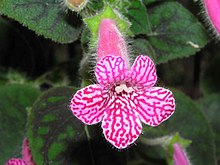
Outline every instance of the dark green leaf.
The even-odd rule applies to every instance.
[[[85,165],[89,165],[93,164],[98,165],[106,165],[123,164],[125,161],[125,152],[121,153],[113,150],[111,145],[107,143],[102,134],[99,126],[87,126],[87,129],[82,122],[75,118],[69,108],[70,100],[73,94],[76,90],[74,88],[66,87],[58,88],[52,89],[45,93],[35,104],[28,123],[28,137],[34,160],[37,164],[48,164],[52,163],[54,165],[66,164]]]
[[[166,135],[172,134],[179,133],[182,138],[187,139],[193,141],[187,149],[188,154],[190,158],[192,158],[192,164],[207,165],[211,165],[215,164],[216,160],[215,159],[215,155],[213,135],[211,128],[202,112],[198,108],[193,101],[182,93],[178,91],[174,90],[174,94],[176,101],[176,109],[174,115],[169,119],[163,123],[159,126],[154,128],[148,126],[144,126],[143,131],[144,129],[144,137],[152,138],[155,137],[160,137]],[[158,155],[154,155],[155,157]]]
[[[139,38],[140,39],[135,39],[133,43],[132,44],[132,45],[134,49],[135,55],[139,55],[142,54],[150,56],[154,59],[158,58],[157,57],[156,53],[154,49],[151,44],[150,44],[148,40]]]
[[[88,17],[89,14],[90,16],[93,15],[97,14],[97,12],[101,11],[103,9],[104,5],[104,1],[96,0],[91,0],[93,1],[89,1],[89,3],[87,3],[86,7],[81,11],[80,12],[80,13],[84,19],[85,18]]]
[[[142,34],[149,34],[151,29],[150,28],[149,24],[149,20],[147,12],[145,7],[141,0],[132,0],[131,2],[130,0],[129,7],[122,13],[129,19],[131,23],[131,30],[135,35]]]
[[[204,113],[205,115],[212,127],[214,132],[214,136],[216,148],[216,153],[218,161],[220,162],[220,126],[220,122],[219,118],[220,114],[220,93],[216,93],[214,94],[208,95],[198,101],[198,105]]]
[[[143,145],[139,143],[137,143],[137,146],[132,146],[128,153],[128,165],[167,165],[166,160],[165,161],[164,156],[165,158],[163,150],[161,146],[149,146]]]
[[[219,86],[220,82],[219,69],[220,61],[220,57],[217,55],[208,65],[204,72],[202,76],[201,83],[202,90],[203,94],[209,94],[217,92],[220,92],[220,84]]]
[[[2,0],[0,7],[0,13],[12,18],[18,21],[22,24],[33,30],[40,35],[44,35],[44,37],[52,39],[54,41],[61,43],[69,43],[75,41],[78,37],[81,30],[81,24],[77,15],[75,14],[68,18],[67,13],[63,10],[65,10],[62,6],[61,2],[54,0]]]
[[[110,4],[113,8],[118,10],[120,14],[122,14],[121,18],[125,20],[126,19],[128,19],[131,23],[131,29],[132,33],[136,35],[141,34],[147,34],[150,32],[150,28],[148,22],[148,17],[145,6],[144,5],[141,0],[129,0],[131,1],[123,0],[119,0],[121,1],[115,0],[105,0],[106,2],[106,3]],[[126,17],[123,17],[124,16]]]
[[[7,159],[9,159],[13,157],[18,157],[22,156],[20,155],[22,148],[22,142],[25,136],[25,132],[24,134],[25,129],[27,114],[27,109],[25,108],[31,107],[33,103],[36,99],[40,93],[39,90],[29,85],[25,85],[13,84],[15,85],[0,86],[0,140],[0,164],[4,164],[5,163]]]
[[[209,39],[202,25],[198,21],[190,12],[177,2],[165,2],[158,5],[152,6],[148,9],[149,16],[149,20],[148,25],[150,28],[150,32],[146,35],[141,35],[137,36],[138,40],[134,40],[134,44],[136,41],[137,43],[133,45],[134,50],[138,50],[143,49],[138,53],[146,54],[150,55],[154,58],[157,63],[161,63],[166,62],[173,59],[190,56],[194,54],[207,44]],[[144,48],[143,48],[143,44],[140,44],[140,38],[143,40],[149,40]],[[151,55],[151,53],[155,53]]]
[[[143,2],[145,5],[149,5],[157,2],[162,2],[167,1],[169,0],[143,0]]]

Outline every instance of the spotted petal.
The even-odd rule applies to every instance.
[[[137,57],[130,70],[130,74],[131,78],[130,83],[131,81],[134,85],[143,86],[154,86],[157,80],[157,78],[155,66],[152,60],[147,56],[146,56],[141,55]]]
[[[115,100],[115,101],[105,112],[105,114],[102,123],[103,133],[106,139],[116,147],[119,149],[122,149],[127,147],[131,144],[137,139],[141,132],[142,128],[141,122],[140,121],[135,110],[133,109],[132,104],[127,101],[122,99],[123,98],[119,98]]]
[[[162,122],[166,120],[174,113],[175,107],[175,100],[171,91],[168,90],[160,87],[153,87],[140,91],[136,92],[137,95],[134,101],[134,103],[136,103],[137,110],[139,117],[140,118],[142,122],[151,126],[156,126],[160,124]]]
[[[22,159],[18,159],[14,158],[9,160],[8,160],[5,165],[26,165],[24,161]]]
[[[103,117],[104,113],[104,108],[106,103],[107,93],[100,85],[94,84],[89,86],[88,86],[76,92],[71,101],[70,107],[74,115],[79,119],[86,124],[92,125],[90,124],[95,124],[101,121]]]
[[[99,83],[99,84],[107,86],[105,85],[108,85],[115,84],[124,81],[126,81],[127,76],[128,72],[128,71],[126,63],[122,57],[111,56],[107,56],[105,57],[97,63],[95,72],[96,78]]]

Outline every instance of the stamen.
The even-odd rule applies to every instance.
[[[125,84],[121,84],[115,87],[116,94],[117,93],[118,94],[122,92],[123,91],[127,92],[125,93],[130,93],[134,91],[135,90],[131,87],[127,87],[127,85]]]

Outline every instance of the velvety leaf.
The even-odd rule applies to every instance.
[[[220,92],[220,85],[219,87],[220,82],[219,69],[220,61],[220,57],[217,55],[207,66],[204,70],[201,80],[201,88],[204,95],[205,93],[205,95],[217,92]]]
[[[12,85],[8,85],[0,86],[0,140],[0,164],[4,164],[7,160],[13,157],[20,157],[22,146],[22,142],[25,136],[25,129],[27,114],[27,108],[32,106],[33,103],[37,98],[40,93],[38,89],[31,87],[33,86],[27,85],[14,84]]]
[[[23,25],[27,26],[29,29],[33,30],[40,35],[44,35],[44,37],[52,39],[54,41],[61,43],[68,43],[72,42],[77,39],[79,34],[81,30],[81,24],[79,20],[80,18],[75,13],[69,17],[65,10],[62,6],[61,2],[56,0],[3,0],[0,4],[0,13],[5,15],[18,21]]]
[[[164,136],[170,134],[174,135],[175,133],[179,133],[182,138],[193,141],[187,149],[188,154],[191,159],[192,157],[192,164],[207,165],[212,165],[216,163],[215,156],[215,151],[214,146],[213,133],[209,124],[203,114],[193,101],[182,93],[176,90],[172,90],[174,94],[176,101],[176,110],[173,116],[159,126],[154,128],[145,125],[143,128],[144,132],[143,137],[151,138]],[[146,147],[146,151],[150,151]],[[155,155],[150,155],[157,157],[156,153]]]
[[[139,38],[137,39],[135,39],[133,43],[132,44],[132,45],[134,48],[135,55],[147,55],[154,59],[158,58],[157,57],[157,56],[154,49],[151,44],[150,44],[148,40]]]
[[[123,18],[126,18],[127,17],[131,23],[131,30],[134,35],[142,34],[146,34],[150,33],[149,20],[145,7],[141,0],[129,0],[131,1],[123,0],[120,1],[116,0],[112,0],[108,1],[106,0],[108,4],[109,2],[113,8],[118,10],[123,16],[121,17],[126,16]]]
[[[218,161],[219,163],[220,161],[220,126],[220,122],[219,118],[220,114],[220,93],[214,93],[216,94],[212,94],[205,96],[206,97],[200,99],[197,103],[198,103],[197,105],[201,108],[212,127],[214,132],[214,137],[216,148],[216,153]]]
[[[134,40],[133,49],[138,50],[142,49],[140,53],[144,54],[148,54],[152,53],[152,48],[154,53],[152,56],[155,59],[156,63],[161,63],[166,62],[173,59],[190,56],[194,54],[207,44],[209,39],[204,28],[192,14],[180,4],[176,2],[164,2],[157,5],[150,6],[148,9],[149,19],[148,25],[150,28],[150,32],[146,35],[140,35],[135,38],[138,40]],[[141,42],[140,38],[143,40],[148,40],[144,43],[147,43],[144,50],[143,48],[143,44],[138,44]]]
[[[131,23],[131,31],[135,34],[133,35],[144,34],[149,34],[150,32],[150,28],[149,19],[146,8],[142,2],[143,1],[137,0],[131,0],[133,1],[129,1],[129,5],[127,9],[123,11],[123,14],[128,18]]]
[[[119,153],[112,150],[112,146],[105,141],[101,131],[100,126],[89,126],[85,127],[85,125],[73,115],[69,108],[70,100],[72,96],[76,91],[74,88],[66,87],[55,88],[50,90],[40,97],[40,99],[34,104],[32,113],[31,113],[28,124],[28,131],[27,135],[30,143],[30,148],[31,148],[34,161],[38,164],[48,164],[52,163],[54,165],[67,164],[84,165],[88,165],[95,164],[100,165],[107,164],[105,165],[123,164],[125,161],[125,153]]]

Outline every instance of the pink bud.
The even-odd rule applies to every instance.
[[[99,62],[103,57],[110,56],[118,56],[122,57],[129,65],[129,63],[127,48],[126,43],[116,25],[115,21],[110,19],[103,19],[100,24],[99,28],[98,39],[98,48],[97,52],[98,60]]]
[[[29,148],[29,143],[27,138],[26,137],[23,141],[23,152],[22,150],[23,154],[23,158],[24,162],[28,165],[34,165],[35,164],[32,159],[31,150]]]
[[[219,36],[220,34],[220,0],[204,0],[204,4],[206,12],[207,15],[211,23],[215,29]]]
[[[27,138],[24,138],[23,143],[23,148],[22,153],[23,157],[22,159],[18,158],[13,158],[7,161],[5,165],[36,165],[33,160],[32,158],[31,151],[29,148],[29,143]]]
[[[173,144],[174,151],[173,153],[173,157],[174,165],[190,165],[189,161],[186,154],[178,143],[174,143],[176,144]]]

